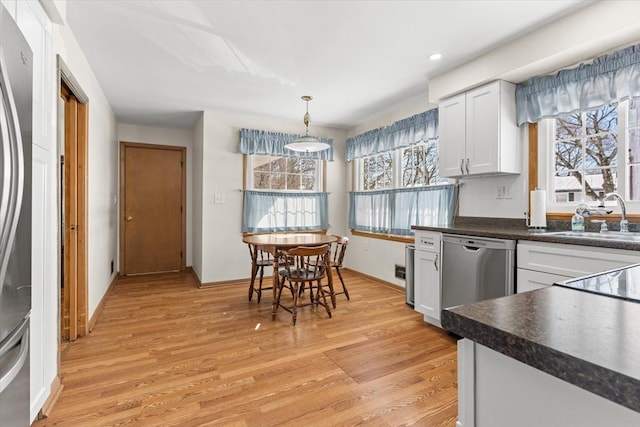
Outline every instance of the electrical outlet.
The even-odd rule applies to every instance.
[[[495,198],[498,199],[502,199],[506,196],[504,194],[505,190],[505,187],[503,186],[496,186],[495,189]]]
[[[364,250],[367,251],[369,250],[369,243],[370,242],[366,241],[364,243]]]
[[[513,188],[511,185],[508,185],[504,186],[504,198],[507,199],[512,199],[513,197]]]
[[[214,197],[214,203],[217,204],[224,204],[225,202],[225,198],[224,194],[215,194]]]

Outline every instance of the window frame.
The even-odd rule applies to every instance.
[[[255,156],[268,156],[271,158],[282,158],[286,159],[289,157],[283,156],[277,156],[261,154],[243,154],[244,158],[243,165],[243,190],[278,192],[307,192],[311,193],[316,192],[326,192],[326,160],[316,159],[308,159],[316,162],[316,177],[315,181],[316,189],[311,190],[291,189],[264,189],[254,188],[254,179],[253,168]]]
[[[555,172],[554,152],[553,145],[555,138],[554,118],[546,118],[535,124],[529,124],[529,173],[538,179],[529,179],[529,191],[534,190],[536,186],[547,190],[547,219],[564,219],[571,216],[580,202],[576,201],[562,203],[555,201],[555,192],[552,188]],[[617,161],[618,179],[617,192],[624,197],[628,217],[640,217],[640,200],[628,200],[627,190],[628,178],[627,142],[629,130],[628,116],[630,100],[625,100],[618,103],[617,107],[618,121],[618,131],[617,135],[618,147],[618,156]],[[608,200],[605,204],[613,209],[613,215],[608,218],[616,218],[620,216],[621,210],[615,200]],[[592,205],[596,203],[595,201],[586,201],[587,204]]]
[[[402,185],[404,169],[403,168],[403,154],[405,150],[412,149],[416,146],[425,145],[433,140],[428,141],[423,141],[391,150],[356,159],[352,161],[353,167],[354,179],[352,191],[370,191],[425,187],[442,184],[453,184],[458,180],[440,177],[438,172],[437,181],[426,185],[418,185],[406,186]],[[392,178],[390,187],[370,189],[364,189],[364,163],[365,159],[381,155],[391,153],[392,157],[391,161],[392,169]],[[438,153],[437,160],[439,163],[439,139],[437,139]],[[439,166],[437,171],[440,172]]]

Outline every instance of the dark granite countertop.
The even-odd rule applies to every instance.
[[[640,413],[640,304],[622,299],[603,296],[559,286],[552,286],[547,288],[461,306],[442,311],[442,326],[453,333],[469,339],[570,383]]]
[[[615,240],[591,239],[580,237],[559,236],[548,233],[570,230],[570,224],[566,221],[549,221],[547,230],[528,229],[524,220],[500,218],[490,218],[458,217],[454,225],[446,226],[411,226],[415,230],[435,231],[444,233],[503,239],[536,241],[556,243],[630,250],[640,250],[640,242],[635,242]],[[610,220],[610,230],[616,230],[617,224]],[[631,224],[633,228],[639,224]],[[594,226],[592,231],[597,231]]]

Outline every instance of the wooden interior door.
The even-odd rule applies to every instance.
[[[185,147],[179,147],[121,142],[121,248],[122,274],[126,275],[152,273],[183,270],[185,266],[185,195],[186,191],[185,178]]]
[[[66,83],[61,82],[60,97],[64,107],[64,153],[61,157],[61,192],[62,196],[61,211],[62,256],[61,305],[61,340],[74,340],[78,337],[86,335],[88,331],[88,297],[86,271],[87,226],[86,209],[86,181],[87,173],[86,169],[88,108],[87,104],[80,101]]]

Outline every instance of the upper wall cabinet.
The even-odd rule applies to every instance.
[[[502,174],[519,174],[521,164],[518,132],[515,110],[515,85],[504,81],[497,81],[441,101],[439,108],[440,171],[442,177],[459,177]]]

